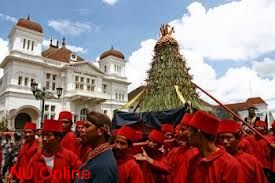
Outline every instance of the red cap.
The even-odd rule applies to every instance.
[[[122,126],[121,128],[116,131],[116,135],[124,136],[125,137],[131,141],[133,141],[131,142],[135,141],[137,136],[136,137],[136,133],[135,129],[132,128],[128,126]]]
[[[42,130],[44,131],[57,132],[62,132],[62,122],[60,121],[55,120],[51,119],[48,119],[44,121]]]
[[[163,143],[165,139],[165,138],[163,134],[163,133],[157,130],[153,129],[150,133],[148,137],[149,139],[160,144],[164,144]]]
[[[255,122],[255,127],[261,127],[266,128],[267,126],[266,122],[264,121],[259,120]]]
[[[68,111],[63,111],[61,112],[60,112],[58,120],[66,119],[72,121],[72,113]]]
[[[191,120],[193,116],[193,114],[189,113],[185,113],[185,114],[182,119],[181,118],[180,124],[188,126],[190,121],[191,121]]]
[[[161,131],[164,133],[170,132],[173,133],[174,132],[174,128],[172,124],[162,124],[161,127]]]
[[[275,130],[275,121],[273,121],[272,125],[272,129],[273,127]]]
[[[241,129],[241,125],[235,121],[231,120],[224,120],[220,121],[218,130],[218,134],[221,133],[236,133]]]
[[[135,141],[140,141],[142,138],[142,132],[140,131],[136,131],[136,137]]]
[[[86,123],[83,121],[77,121],[76,124],[76,126],[83,125]]]
[[[211,115],[204,111],[199,110],[199,111],[196,112],[190,122],[189,125],[190,126],[200,130],[207,134],[216,136],[214,135],[218,134],[217,133],[219,125],[219,120],[215,117]]]
[[[31,122],[26,122],[24,126],[25,131],[26,129],[35,130],[36,128],[36,124]]]

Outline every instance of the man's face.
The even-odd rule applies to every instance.
[[[265,134],[265,128],[263,127],[256,126],[255,129],[262,134]]]
[[[126,137],[118,135],[119,136],[116,136],[113,149],[116,157],[119,158],[125,156],[127,154],[129,146],[128,145],[128,141]]]
[[[47,150],[50,149],[51,149],[58,146],[60,143],[60,139],[54,135],[54,133],[46,131],[44,131],[42,132],[42,136],[43,142],[42,140],[43,145],[43,149]]]
[[[167,132],[165,134],[164,133],[165,139],[172,139],[173,137],[173,133],[171,132]]]
[[[217,140],[218,144],[224,146],[227,152],[232,153],[230,152],[234,152],[236,151],[238,147],[237,146],[239,142],[239,139],[238,141],[233,133],[221,133],[220,135],[219,133]]]
[[[187,126],[184,125],[183,124],[179,130],[178,134],[177,135],[177,141],[180,145],[184,145],[188,142],[189,134],[190,134],[189,129]]]
[[[61,120],[62,124],[62,128],[63,132],[67,132],[71,130],[72,124],[73,123],[69,120],[67,119],[63,119]]]
[[[84,128],[84,125],[79,125],[76,127],[76,131],[79,132],[80,132],[81,129]]]
[[[24,131],[26,142],[30,142],[34,140],[35,140],[35,134],[33,130],[27,129]]]
[[[158,150],[159,149],[161,145],[156,142],[152,141],[154,140],[148,139],[147,142],[148,142],[148,146],[154,149]]]
[[[198,130],[192,127],[189,127],[189,139],[188,137],[189,142],[192,146],[197,147],[201,144],[201,140]]]
[[[89,144],[89,142],[92,142],[99,137],[98,130],[98,128],[94,124],[89,121],[86,121],[83,128],[80,131],[80,137],[83,144]]]
[[[250,117],[254,117],[255,115],[255,110],[252,108],[251,107],[248,111]]]

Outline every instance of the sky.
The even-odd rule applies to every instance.
[[[175,31],[174,37],[180,43],[180,52],[185,58],[195,82],[200,86],[224,103],[242,102],[251,97],[262,97],[269,105],[269,110],[275,110],[275,0],[200,0],[196,1],[190,0],[85,0],[78,1],[68,0],[50,0],[44,1],[30,0],[26,1],[18,0],[9,1],[3,0],[0,7],[0,61],[7,55],[8,33],[19,18],[30,16],[31,20],[38,22],[43,26],[45,36],[44,49],[47,48],[51,37],[60,41],[65,37],[68,47],[90,62],[96,62],[101,53],[113,47],[123,53],[127,59],[126,72],[128,79],[132,84],[128,86],[130,91],[143,84],[153,56],[153,49],[156,42],[159,38],[159,26],[165,22],[174,27]],[[215,103],[203,94],[199,93],[203,99],[213,104]]]

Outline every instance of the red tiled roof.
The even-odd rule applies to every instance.
[[[119,51],[118,50],[114,50],[112,47],[110,50],[106,51],[105,52],[101,54],[100,59],[103,59],[109,56],[112,56],[117,57],[123,59],[125,58],[123,54]]]
[[[72,51],[68,49],[64,46],[62,46],[62,47],[58,49],[58,48],[51,47],[46,50],[42,52],[42,55],[43,57],[55,60],[63,62],[70,63],[70,59],[71,53],[73,53]],[[84,61],[84,59],[79,56],[77,56],[77,61]]]
[[[260,104],[266,104],[266,103],[262,98],[258,97],[253,97],[255,98],[249,98],[244,102],[240,103],[228,104],[224,105],[226,106],[230,109],[234,111],[246,110],[251,107],[255,107],[255,105]],[[216,106],[214,107],[218,107],[220,106]]]
[[[40,24],[35,22],[28,19],[20,18],[17,23],[16,25],[19,26],[35,31],[42,33],[43,33],[43,29],[41,25]]]

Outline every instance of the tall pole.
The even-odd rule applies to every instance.
[[[240,121],[247,126],[259,136],[265,140],[266,142],[270,143],[270,141],[266,138],[259,132],[254,128],[252,127],[245,121],[237,115],[230,109],[226,106],[224,105],[210,94],[200,87],[194,83],[193,84],[193,85],[204,93],[216,102],[224,109]]]
[[[44,99],[40,99],[42,100],[41,113],[40,127],[41,128],[42,128],[42,124],[44,120],[44,108],[45,104],[44,106],[45,100]]]

